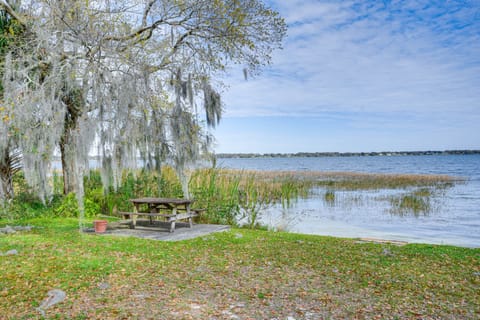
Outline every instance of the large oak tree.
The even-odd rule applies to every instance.
[[[185,167],[200,156],[212,139],[203,126],[214,126],[219,122],[222,112],[218,77],[231,65],[241,65],[249,73],[255,76],[264,65],[270,63],[273,50],[280,48],[286,29],[283,19],[259,0],[166,0],[132,1],[44,0],[22,3],[0,0],[1,10],[25,29],[29,40],[19,45],[11,44],[4,57],[3,74],[3,105],[10,118],[0,124],[16,142],[23,154],[25,175],[30,184],[36,188],[43,199],[48,198],[49,192],[46,176],[56,147],[61,152],[65,192],[76,192],[81,201],[83,194],[83,177],[88,167],[88,156],[90,151],[101,156],[104,183],[117,186],[121,169],[134,166],[138,155],[142,156],[146,167],[159,169],[163,160],[168,158],[173,161],[181,178]],[[1,140],[0,152],[8,146]]]

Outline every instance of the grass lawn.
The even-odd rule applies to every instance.
[[[0,236],[0,254],[16,248],[18,255],[0,255],[0,319],[43,318],[36,309],[51,289],[59,288],[67,293],[66,299],[46,310],[46,317],[56,319],[211,319],[322,319],[366,318],[397,319],[480,319],[480,249],[411,244],[402,247],[386,244],[360,243],[356,240],[239,229],[182,242],[164,242],[140,239],[80,234],[77,219],[42,220],[38,219],[22,223],[37,226],[31,231]]]

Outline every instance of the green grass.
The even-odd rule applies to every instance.
[[[301,318],[344,318],[423,319],[436,318],[477,319],[480,313],[480,249],[411,244],[401,247],[385,244],[361,243],[355,240],[241,229],[181,242],[166,242],[129,238],[79,234],[77,219],[37,219],[21,222],[37,226],[33,231],[0,236],[0,252],[16,249],[20,254],[11,256],[0,256],[0,312],[2,319],[41,318],[36,309],[51,288],[59,288],[67,292],[67,299],[46,311],[49,318],[75,319],[120,319],[124,318],[185,319],[229,319],[233,314],[243,319]],[[106,288],[98,287],[99,283],[108,284]]]

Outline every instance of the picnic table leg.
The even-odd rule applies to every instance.
[[[189,228],[192,228],[193,227],[193,223],[192,214],[190,209],[190,205],[188,204],[187,203],[186,209],[188,216]]]
[[[137,204],[135,204],[134,207],[134,214],[132,216],[132,221],[130,227],[131,229],[135,229],[136,225],[137,214],[138,212]]]
[[[153,213],[158,213],[157,207],[154,205],[153,204],[150,208],[150,212]],[[149,216],[150,224],[151,225],[153,225],[153,216]]]
[[[135,229],[136,225],[136,223],[137,215],[133,214],[132,216],[132,220],[131,225],[130,224],[131,229]]]
[[[172,211],[172,212],[174,216],[172,218],[171,216],[171,220],[170,231],[171,233],[175,231],[175,224],[177,212],[177,208],[175,206]]]

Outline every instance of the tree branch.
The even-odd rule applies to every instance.
[[[150,11],[152,7],[155,2],[155,0],[151,0],[147,5],[144,11],[144,12],[142,20],[142,26],[146,26],[147,24],[147,18]]]
[[[6,12],[21,24],[21,25],[25,27],[27,26],[26,22],[21,15],[16,12],[6,0],[0,0],[0,6],[4,8]]]

